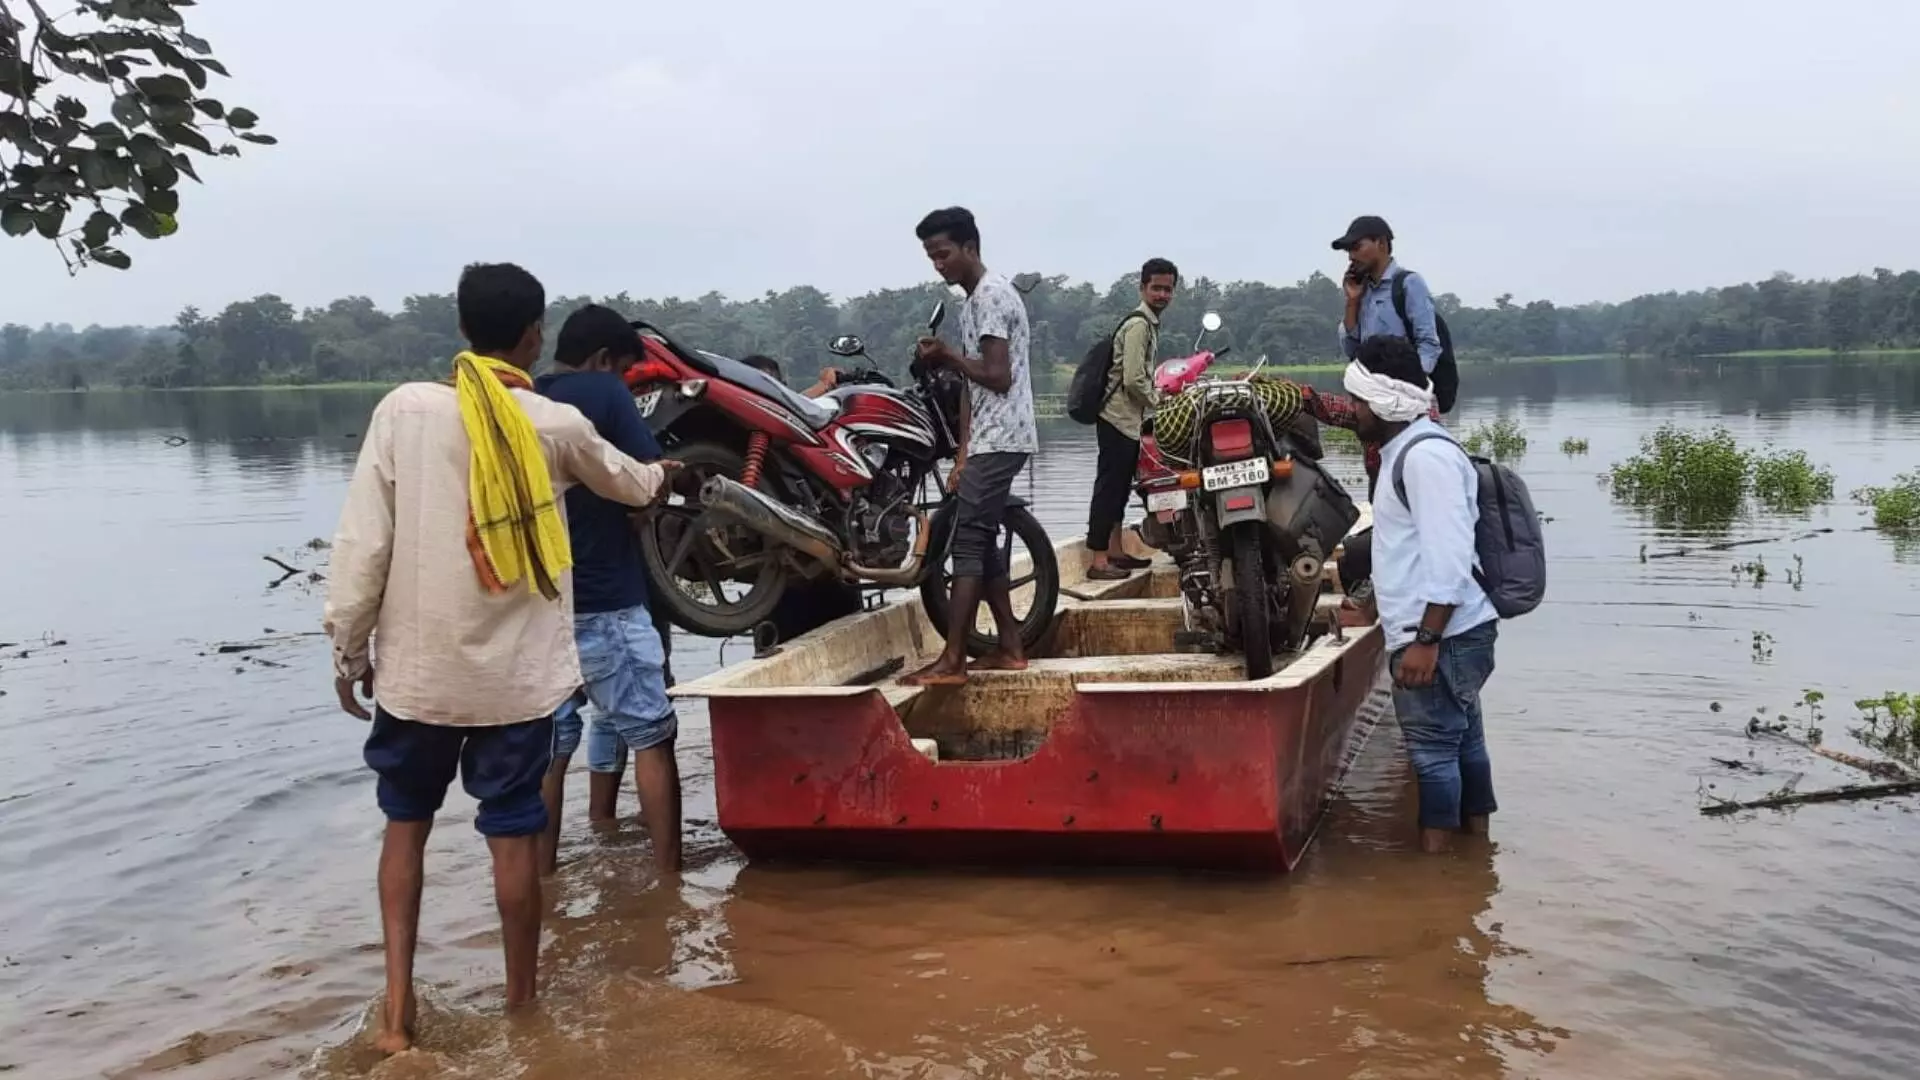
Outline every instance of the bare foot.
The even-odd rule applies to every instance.
[[[943,656],[930,664],[897,680],[899,684],[905,686],[963,686],[967,680],[967,671],[963,663],[950,661]]]
[[[1452,851],[1452,836],[1448,830],[1423,828],[1420,830],[1421,848],[1424,854],[1443,854]]]
[[[383,1029],[373,1040],[374,1048],[383,1055],[390,1056],[408,1051],[412,1046],[417,1020],[417,1003],[410,991],[397,1012],[389,1005],[383,1009]]]
[[[1461,832],[1464,834],[1474,836],[1488,836],[1490,828],[1490,818],[1486,815],[1477,815],[1464,817]]]
[[[374,1039],[373,1044],[376,1051],[385,1056],[392,1056],[410,1051],[412,1044],[412,1037],[403,1031],[383,1031]]]
[[[1028,667],[1028,660],[1022,655],[1014,655],[1003,650],[997,649],[975,661],[969,666],[969,671],[1025,671]]]

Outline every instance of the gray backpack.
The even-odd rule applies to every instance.
[[[1475,548],[1480,568],[1474,574],[1500,618],[1512,619],[1530,612],[1543,600],[1546,584],[1546,560],[1541,522],[1524,481],[1509,467],[1469,453],[1445,433],[1430,431],[1411,438],[1395,462],[1392,479],[1395,491],[1403,505],[1409,507],[1403,476],[1406,453],[1417,443],[1435,438],[1451,443],[1470,459],[1479,477],[1478,514],[1475,532]]]

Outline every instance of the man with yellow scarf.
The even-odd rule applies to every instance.
[[[378,777],[377,801],[388,821],[378,867],[387,985],[377,1049],[394,1054],[411,1046],[415,1009],[412,979],[427,837],[455,774],[480,806],[474,823],[489,845],[504,939],[507,1006],[514,1009],[534,1000],[542,907],[537,845],[547,819],[540,792],[554,744],[553,713],[582,684],[573,625],[568,531],[555,496],[574,483],[629,506],[646,506],[666,493],[668,467],[634,461],[602,439],[578,410],[533,393],[528,371],[540,355],[546,298],[539,280],[515,265],[469,265],[458,282],[460,330],[472,348],[455,357],[447,381],[403,384],[383,398],[370,419],[334,543],[324,627],[332,642],[338,700],[344,711],[373,723],[363,755]],[[354,691],[378,700],[371,713]],[[377,641],[378,679],[370,643]]]

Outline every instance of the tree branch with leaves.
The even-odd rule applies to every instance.
[[[12,238],[35,234],[54,242],[71,273],[93,263],[126,270],[132,259],[115,244],[128,230],[147,239],[160,239],[176,232],[181,176],[200,182],[194,157],[239,156],[239,142],[272,146],[277,140],[257,130],[257,114],[206,95],[211,78],[229,75],[206,41],[187,32],[181,10],[196,0],[80,0],[74,9],[50,16],[41,0],[0,0],[0,232]]]

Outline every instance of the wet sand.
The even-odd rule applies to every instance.
[[[1840,506],[1811,520],[1834,534],[1750,550],[1777,570],[1761,588],[1729,574],[1730,555],[1639,562],[1637,548],[1678,545],[1610,504],[1591,477],[1666,414],[1700,415],[1695,400],[1622,403],[1575,383],[1550,405],[1531,381],[1514,404],[1535,445],[1523,464],[1556,545],[1551,603],[1504,635],[1487,699],[1502,809],[1493,840],[1438,859],[1414,853],[1409,773],[1390,722],[1372,738],[1298,873],[1276,880],[1161,874],[1006,874],[745,866],[715,828],[704,715],[683,713],[690,870],[677,890],[658,885],[636,824],[589,830],[577,779],[550,904],[542,1009],[511,1021],[500,1016],[498,936],[471,803],[455,794],[430,846],[420,975],[427,992],[420,1052],[381,1064],[355,1038],[381,982],[373,871],[380,824],[357,750],[365,728],[329,705],[324,644],[293,636],[250,654],[219,654],[216,644],[314,627],[320,595],[300,580],[269,591],[263,552],[323,564],[297,544],[329,533],[365,404],[252,414],[236,400],[130,425],[49,423],[0,414],[0,491],[36,528],[8,532],[0,682],[0,1076],[226,1078],[305,1070],[322,1077],[1458,1077],[1841,1078],[1920,1075],[1916,800],[1719,819],[1698,816],[1701,791],[1757,796],[1799,771],[1803,790],[1845,778],[1840,768],[1739,734],[1753,711],[1783,712],[1810,686],[1828,692],[1829,739],[1843,742],[1852,698],[1911,686],[1920,568]],[[1850,486],[1883,480],[1920,456],[1920,403],[1891,392],[1855,410],[1826,390],[1811,404],[1727,419],[1742,436],[1808,447]],[[1080,429],[1051,430],[1035,489],[1061,532],[1073,527],[1092,447]],[[158,441],[174,424],[216,430],[183,449]],[[681,638],[688,674],[722,657]],[[1583,460],[1551,452],[1568,433],[1593,441]],[[1752,760],[1767,776],[1731,774],[1712,758]],[[1802,589],[1779,580],[1794,553],[1806,559]],[[1754,520],[1739,535],[1787,535],[1797,527]],[[261,426],[288,439],[245,442]]]

